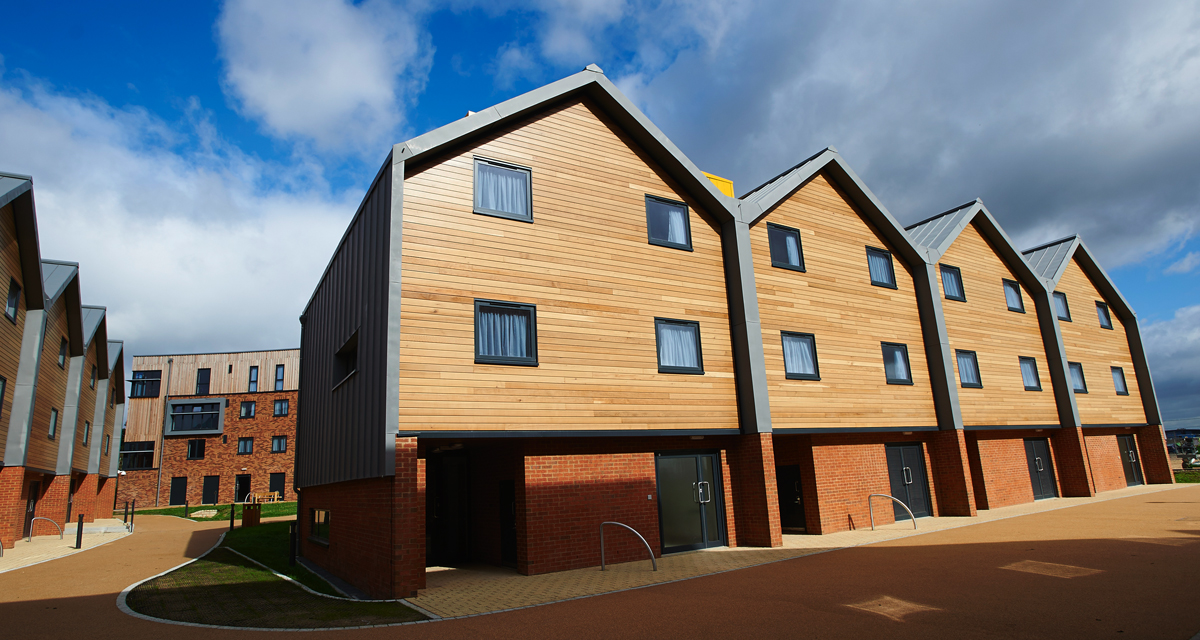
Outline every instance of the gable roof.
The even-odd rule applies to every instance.
[[[108,379],[110,370],[108,363],[108,347],[106,321],[106,307],[84,305],[82,309],[82,322],[85,351],[95,341],[97,352],[97,374],[99,379]]]
[[[1050,283],[1050,288],[1057,284],[1063,273],[1080,240],[1077,235],[1071,235],[1024,251],[1023,255],[1033,270]]]
[[[0,208],[12,204],[12,211],[19,250],[19,254],[26,304],[26,309],[42,309],[45,301],[41,273],[41,261],[33,194],[32,177],[24,175],[0,172]]]
[[[72,357],[85,355],[85,348],[79,280],[78,263],[52,260],[42,260],[41,266],[46,308],[50,308],[60,297],[64,298],[68,325],[69,352]]]
[[[981,201],[977,199],[909,226],[906,228],[915,243],[933,251],[939,255],[944,253],[953,241],[970,222],[979,209],[976,205],[981,205]]]
[[[68,285],[78,272],[78,263],[49,260],[42,260],[42,278],[47,306],[52,305],[66,289]]]
[[[1110,306],[1126,324],[1136,321],[1136,313],[1132,308],[1083,241],[1077,234],[1026,250],[1023,254],[1031,267],[1045,278],[1049,289],[1053,290],[1061,279],[1072,259],[1076,260],[1085,274]]]
[[[90,345],[105,316],[105,307],[89,306],[86,305],[82,307],[82,321],[85,347]]]
[[[4,172],[0,172],[0,207],[4,206],[26,192],[32,190],[32,178],[29,176]]]
[[[119,359],[123,354],[123,341],[113,340],[107,341],[108,353],[108,364],[110,369],[115,369],[118,363]]]

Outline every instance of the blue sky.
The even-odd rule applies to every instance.
[[[980,196],[1020,246],[1081,232],[1140,315],[1167,417],[1200,426],[1200,148],[1200,13],[1194,3],[1032,2],[812,4],[764,1],[533,0],[529,2],[296,0],[276,3],[22,3],[5,8],[10,28],[0,42],[0,169],[35,175],[44,255],[80,261],[86,302],[110,305],[110,326],[135,353],[293,346],[298,342],[297,317],[346,222],[391,145],[596,62],[700,167],[733,179],[740,194],[828,144],[836,146],[901,222],[910,223]],[[231,303],[246,311],[235,319],[223,311]],[[169,304],[147,292],[175,291]]]

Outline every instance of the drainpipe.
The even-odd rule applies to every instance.
[[[155,507],[159,506],[161,491],[162,469],[165,451],[165,434],[167,421],[170,416],[167,413],[171,375],[173,366],[173,358],[168,358],[168,370],[167,383],[164,391],[163,410],[164,414],[158,452],[159,454],[159,465],[157,477],[157,481],[155,501]]]

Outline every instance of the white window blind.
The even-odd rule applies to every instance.
[[[815,350],[812,336],[800,335],[791,335],[785,334],[782,339],[783,343],[785,370],[786,374],[802,376],[815,376],[817,372]]]
[[[529,196],[528,173],[524,171],[498,166],[482,162],[476,162],[476,208],[500,212],[516,217],[531,218]]]
[[[658,337],[659,363],[660,367],[695,368],[700,368],[698,345],[698,330],[695,325],[677,324],[664,322],[658,324]]]
[[[957,359],[961,385],[965,387],[979,387],[981,385],[976,356],[974,353],[961,351],[957,353]]]
[[[890,254],[874,250],[868,250],[868,263],[871,280],[873,284],[878,284],[895,287],[895,283]]]
[[[1022,379],[1026,390],[1031,390],[1040,389],[1040,381],[1037,369],[1036,359],[1030,358],[1020,358],[1020,364]]]

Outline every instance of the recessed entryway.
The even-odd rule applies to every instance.
[[[660,453],[655,455],[661,542],[661,553],[667,553],[726,545],[719,456],[715,453]]]

